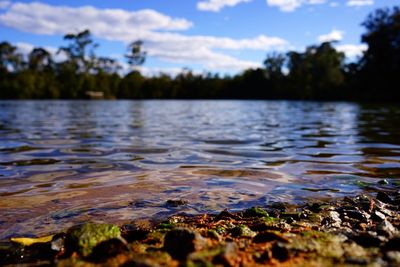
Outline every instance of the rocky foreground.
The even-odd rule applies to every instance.
[[[326,202],[309,203],[299,206],[276,203],[266,207],[255,207],[239,212],[232,213],[226,210],[216,215],[205,215],[192,217],[184,216],[174,216],[160,223],[153,223],[149,221],[136,221],[120,227],[114,225],[90,223],[74,226],[64,233],[38,238],[13,238],[8,242],[2,242],[0,248],[0,265],[11,265],[20,264],[29,266],[42,265],[75,266],[169,266],[356,266],[400,266],[400,193],[397,186],[389,190],[375,189],[375,193]],[[186,205],[185,201],[171,200],[168,205]]]

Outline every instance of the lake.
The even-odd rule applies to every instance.
[[[326,199],[367,192],[366,185],[372,186],[384,178],[392,182],[400,179],[400,108],[395,106],[332,102],[327,103],[279,101],[0,101],[0,240],[15,235],[38,235],[57,232],[77,223],[88,220],[121,223],[140,218],[162,218],[177,213],[195,214],[220,211],[226,208],[234,210],[280,201],[294,203],[317,199]],[[175,207],[165,204],[170,199],[189,201],[186,205]]]

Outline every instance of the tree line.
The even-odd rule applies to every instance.
[[[330,100],[385,101],[400,101],[400,85],[400,7],[379,9],[369,15],[362,24],[366,31],[361,37],[362,42],[369,47],[358,60],[350,63],[346,62],[344,53],[337,51],[332,41],[310,46],[303,52],[274,53],[267,55],[262,68],[250,69],[234,76],[221,77],[217,74],[195,74],[189,70],[181,73],[174,77],[164,74],[154,77],[145,77],[135,68],[145,62],[146,54],[142,49],[142,41],[132,42],[125,57],[127,62],[134,70],[124,75],[120,75],[121,65],[114,59],[96,56],[95,51],[98,46],[94,41],[89,30],[63,36],[67,46],[60,47],[58,51],[66,59],[56,61],[50,52],[40,47],[34,48],[26,58],[19,53],[17,47],[6,41],[0,42],[0,99],[82,99],[93,97],[93,92],[99,93],[101,97],[112,99],[151,99],[155,98],[166,99],[285,99]]]

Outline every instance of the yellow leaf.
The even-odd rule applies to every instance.
[[[22,237],[18,238],[11,238],[11,241],[17,243],[18,243],[24,246],[29,246],[36,243],[46,243],[51,241],[54,235],[48,235],[50,236],[46,236],[38,238],[26,238]]]

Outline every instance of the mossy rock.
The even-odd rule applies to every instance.
[[[230,230],[231,235],[235,237],[253,237],[257,234],[256,233],[249,229],[247,226],[243,225],[239,225]]]
[[[92,252],[93,248],[102,242],[110,239],[117,238],[121,238],[121,233],[120,228],[114,225],[110,224],[104,224],[86,223],[81,225],[75,226],[71,228],[67,231],[66,244],[68,250],[76,251],[85,257],[89,256]]]
[[[244,211],[243,215],[246,217],[267,217],[268,215],[268,214],[264,209],[257,207],[253,207]]]

